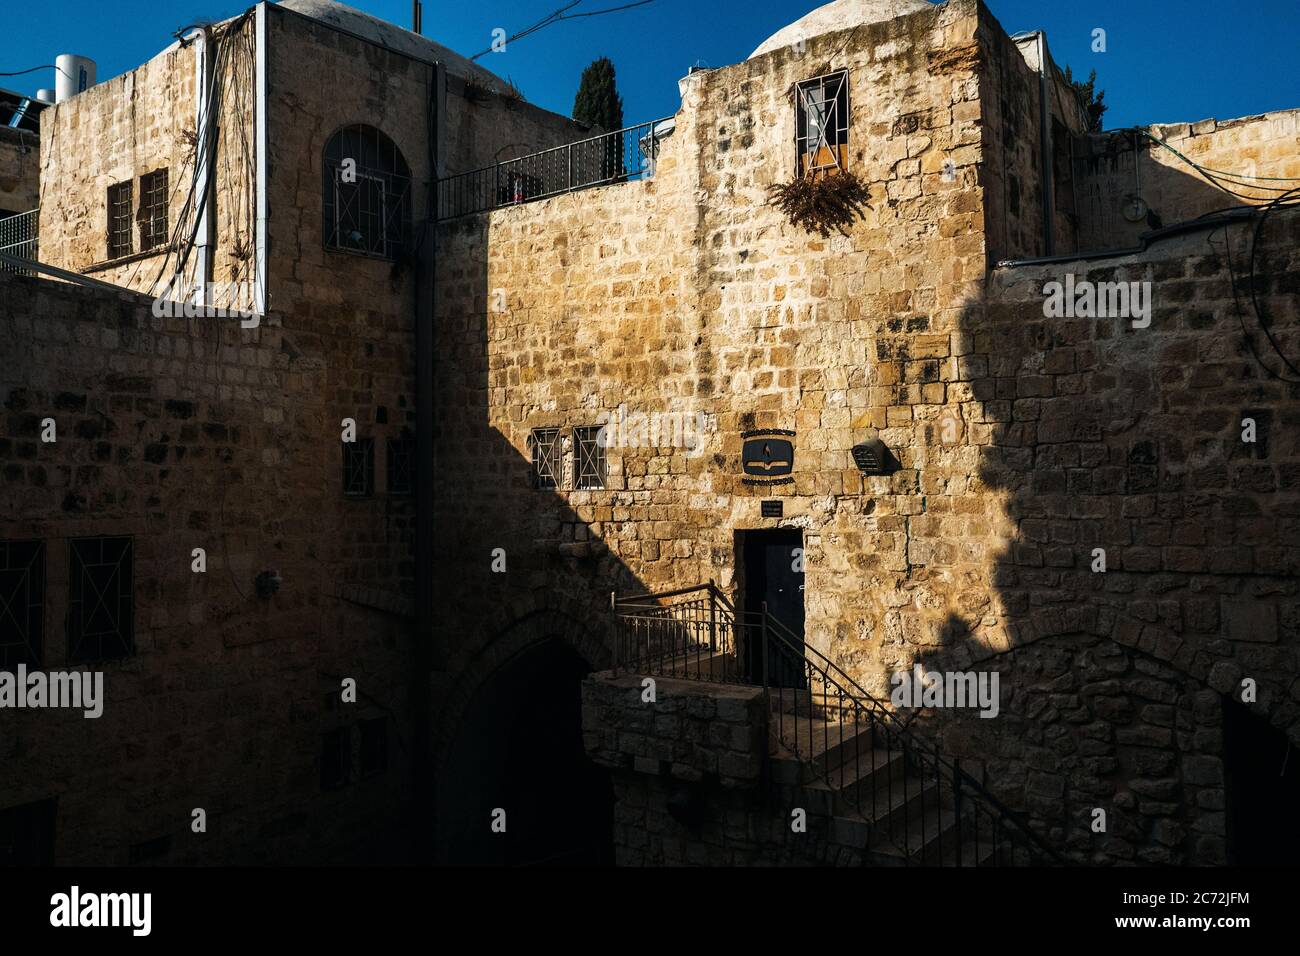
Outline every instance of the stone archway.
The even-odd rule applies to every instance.
[[[460,865],[612,864],[613,792],[607,773],[588,759],[583,745],[581,721],[581,679],[607,662],[607,648],[572,618],[553,612],[540,612],[516,621],[453,672],[459,676],[439,719],[435,766],[435,858],[441,863]]]

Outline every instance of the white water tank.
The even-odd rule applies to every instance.
[[[37,90],[35,97],[37,101],[53,105],[56,101],[56,93],[54,89],[42,88]]]
[[[56,102],[61,103],[95,85],[96,67],[95,61],[86,57],[69,54],[61,54],[56,57]]]

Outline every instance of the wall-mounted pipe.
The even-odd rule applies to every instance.
[[[1054,181],[1051,104],[1049,83],[1053,82],[1048,73],[1048,55],[1045,34],[1038,30],[1036,37],[1040,83],[1040,132],[1042,192],[1043,200],[1043,227],[1045,255],[1050,256],[1054,254]]]

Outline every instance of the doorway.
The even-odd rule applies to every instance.
[[[1227,858],[1230,865],[1257,866],[1293,866],[1300,852],[1300,819],[1295,811],[1300,805],[1300,753],[1283,732],[1239,702],[1225,695],[1223,713],[1225,782],[1227,810]]]
[[[804,572],[802,532],[798,529],[770,529],[737,531],[738,565],[742,571],[741,591],[742,607],[751,621],[760,621],[765,601],[769,616],[783,626],[769,630],[767,654],[767,676],[769,686],[803,688],[806,684],[804,669]],[[751,681],[763,683],[763,649],[759,640],[745,641],[745,668]]]
[[[600,866],[613,864],[613,789],[608,773],[588,759],[582,738],[581,681],[593,668],[571,648],[559,639],[547,639],[514,656],[480,687],[463,716],[442,778],[437,851],[438,861],[454,865],[557,866]]]

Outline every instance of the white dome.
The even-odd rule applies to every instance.
[[[750,59],[803,40],[865,24],[885,21],[934,6],[926,0],[833,0],[783,28],[763,42],[751,55]]]
[[[294,12],[347,31],[383,47],[425,62],[441,62],[449,73],[465,79],[472,79],[490,89],[503,90],[509,85],[494,73],[436,42],[333,0],[278,0],[278,5]]]

